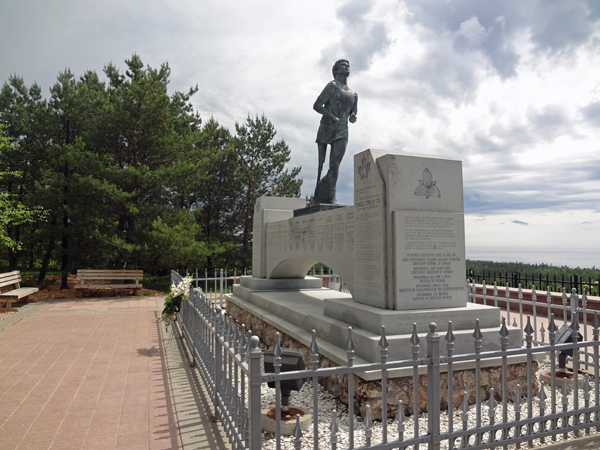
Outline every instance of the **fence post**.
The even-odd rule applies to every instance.
[[[215,353],[215,360],[214,389],[215,387],[214,396],[214,404],[215,412],[214,414],[217,419],[220,419],[219,409],[220,411],[220,384],[222,380],[222,367],[223,362],[222,359],[223,353],[221,344],[219,341],[220,336],[222,333],[222,318],[221,309],[218,305],[215,309],[216,313],[214,317],[215,321],[214,323],[215,329],[214,337],[215,341],[214,347]]]
[[[439,397],[440,383],[440,353],[439,348],[440,336],[436,331],[437,327],[436,323],[432,322],[429,325],[430,332],[426,335],[428,364],[427,373],[427,400],[428,418],[429,450],[439,450],[441,441],[440,430],[440,401]],[[452,399],[449,399],[448,405],[452,404]],[[415,385],[414,389],[418,389]]]
[[[261,370],[261,361],[262,353],[258,346],[259,340],[258,336],[252,336],[250,340],[250,350],[248,355],[249,373],[249,428],[250,440],[249,450],[261,450],[262,441],[261,404],[262,399],[261,394],[262,377]]]
[[[220,269],[220,300],[219,305],[220,303],[221,308],[223,308],[223,278],[224,274],[223,273],[223,269]]]

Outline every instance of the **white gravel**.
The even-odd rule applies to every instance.
[[[348,407],[336,399],[320,385],[318,390],[319,402],[319,449],[331,448],[330,437],[330,431],[332,411],[336,411],[338,427],[338,449],[344,449],[349,447],[348,425]],[[290,405],[300,407],[312,414],[313,403],[312,394],[312,383],[309,379],[300,391],[292,393]],[[263,409],[275,407],[275,390],[269,388],[264,383],[262,391],[262,405]],[[355,429],[354,446],[366,445],[365,434],[365,426],[362,418],[358,417]],[[381,421],[375,421],[372,427],[372,445],[382,442],[383,425]],[[313,426],[311,425],[302,435],[302,449],[313,449]],[[397,421],[388,418],[388,442],[398,439],[398,426]],[[263,449],[276,449],[275,435],[263,432]],[[404,439],[413,438],[414,416],[405,418]],[[294,436],[282,436],[281,449],[286,450],[294,450]],[[476,408],[473,404],[468,410],[468,428],[476,427]],[[427,413],[418,415],[420,435],[427,434]],[[454,429],[462,429],[461,407],[454,412]],[[487,403],[482,405],[481,420],[483,425],[490,424]],[[546,399],[545,414],[550,414],[551,389],[545,385]],[[515,412],[514,403],[509,401],[507,408],[508,421],[515,420]],[[441,415],[442,433],[448,430],[448,413],[443,411]],[[536,395],[533,400],[532,413],[534,417],[539,415],[539,399]],[[498,404],[495,409],[495,423],[502,422],[502,405]],[[556,393],[556,405],[557,411],[562,411],[562,395],[559,389]],[[521,406],[521,418],[527,417],[527,401],[524,397]],[[542,444],[539,439],[534,440],[533,447],[542,447],[553,442],[550,438],[546,438],[546,444]],[[579,407],[585,406],[584,393],[580,388],[579,397]],[[590,403],[594,402],[594,385],[591,381]],[[569,396],[569,410],[573,408],[573,392]],[[448,449],[448,441],[442,441],[441,449]],[[527,442],[522,442],[520,448],[530,448]],[[574,433],[569,433],[568,440],[575,439]],[[539,370],[549,370],[543,363]],[[556,439],[561,442],[564,436],[560,434]],[[595,428],[590,428],[590,434],[596,434]],[[582,430],[579,435],[584,435],[586,430]],[[421,448],[427,448],[423,444]],[[511,449],[517,446],[511,445]]]

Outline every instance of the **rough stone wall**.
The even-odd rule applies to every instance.
[[[262,344],[270,347],[274,345],[276,332],[280,332],[280,342],[282,347],[301,349],[304,355],[305,363],[310,368],[310,351],[308,347],[300,343],[293,338],[251,314],[247,311],[228,301],[227,306],[227,313],[238,322],[246,325],[246,329],[259,337]],[[381,381],[366,381],[354,375],[355,385],[355,396],[354,401],[355,413],[365,414],[366,406],[370,404],[372,419],[382,419]],[[399,403],[401,400],[406,414],[414,414],[413,401],[413,376],[388,379],[388,400],[387,417],[395,417]],[[474,404],[476,398],[475,369],[457,371],[453,372],[453,400],[454,408],[458,408],[462,403],[465,391],[468,396],[468,404]],[[489,399],[490,388],[494,388],[496,401],[502,401],[501,367],[481,368],[481,401]],[[507,382],[509,401],[514,397],[517,384],[519,384],[522,393],[526,393],[527,385],[527,364],[509,364]],[[348,404],[347,375],[334,375],[329,377],[323,377],[318,380],[324,387],[343,403]],[[420,375],[418,381],[419,412],[425,412],[427,407],[427,375]],[[448,406],[448,373],[441,373],[439,391],[440,407],[446,410]],[[334,367],[339,365],[319,354],[319,367]],[[540,386],[538,379],[534,375],[533,386],[533,394],[537,396]],[[538,367],[537,362],[533,362],[533,373],[537,373]]]

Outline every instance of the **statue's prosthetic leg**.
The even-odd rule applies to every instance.
[[[324,164],[326,155],[327,145],[326,143],[319,143],[318,146],[318,167],[317,184],[318,184],[321,178],[322,169]]]
[[[330,161],[330,165],[329,170],[326,176],[329,177],[329,203],[333,204],[337,204],[336,195],[336,187],[339,174],[339,168],[347,147],[347,139],[339,139],[331,144]]]

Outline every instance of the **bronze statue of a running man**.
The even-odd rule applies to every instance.
[[[350,74],[350,66],[348,60],[340,59],[334,65],[332,69],[334,79],[326,85],[314,104],[313,109],[322,115],[316,139],[319,160],[317,180],[317,184],[313,200],[314,205],[321,203],[330,204],[337,204],[336,195],[336,186],[339,173],[339,167],[346,150],[348,139],[348,122],[355,123],[357,119],[357,106],[358,98],[357,93],[347,86],[347,79]],[[321,179],[321,175],[328,143],[330,147],[329,169],[326,175]]]

